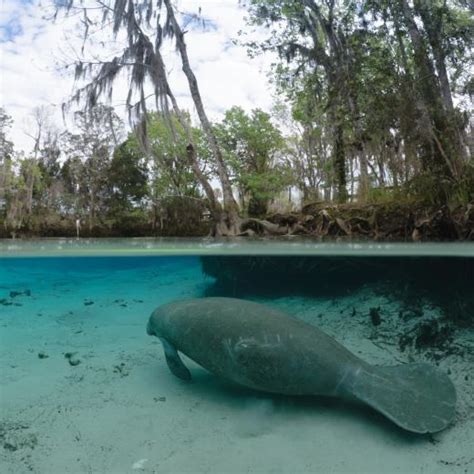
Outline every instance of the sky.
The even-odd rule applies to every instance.
[[[34,124],[33,115],[35,107],[46,106],[52,122],[61,128],[65,126],[62,121],[61,104],[67,101],[75,90],[72,68],[66,69],[66,64],[72,64],[79,53],[83,42],[79,17],[53,19],[52,0],[0,0],[0,104],[15,121],[9,135],[17,150],[30,151],[33,145]],[[194,13],[201,7],[201,15],[208,20],[205,25],[187,25],[186,39],[191,64],[197,77],[204,103],[211,120],[216,120],[222,117],[224,111],[236,104],[247,110],[258,107],[268,111],[272,104],[272,90],[266,77],[272,58],[264,56],[250,59],[244,47],[236,45],[233,40],[238,37],[238,31],[245,27],[244,17],[246,12],[238,6],[238,0],[181,0],[177,2],[180,11]],[[170,44],[164,52],[171,84],[181,108],[193,111],[187,84],[174,49]],[[105,59],[119,50],[120,43],[115,45],[109,30],[95,32],[92,42],[86,44],[86,57],[90,59]],[[117,83],[111,105],[115,107],[118,114],[126,120],[125,102],[128,80],[124,75]]]

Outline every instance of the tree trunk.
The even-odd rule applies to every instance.
[[[150,48],[154,51],[152,65],[152,72],[159,77],[161,81],[165,83],[166,94],[170,100],[175,114],[181,126],[185,132],[188,143],[186,151],[189,164],[195,176],[202,187],[208,200],[209,208],[215,227],[212,231],[212,235],[226,235],[230,232],[222,222],[225,217],[222,207],[217,199],[210,183],[201,170],[195,150],[195,146],[190,127],[186,120],[183,116],[182,112],[170,87],[167,78],[163,60],[159,51],[155,49],[147,37],[144,38]]]
[[[441,12],[435,12],[436,6],[433,5],[426,9],[426,0],[415,0],[414,5],[416,11],[420,16],[422,20],[424,28],[427,34],[435,62],[437,75],[439,80],[444,106],[447,111],[453,112],[454,108],[450,88],[449,80],[445,62],[445,56],[440,35],[442,35],[442,23]]]
[[[167,93],[172,103],[173,109],[177,117],[179,122],[186,134],[188,145],[186,149],[188,160],[195,176],[203,188],[209,203],[211,214],[215,217],[219,216],[222,210],[219,202],[217,199],[210,183],[201,171],[195,150],[195,146],[190,127],[184,117],[170,88],[167,82]]]
[[[137,25],[137,28],[152,55],[151,66],[151,72],[153,81],[168,97],[171,102],[173,110],[181,126],[185,132],[188,141],[187,152],[187,158],[193,172],[204,191],[208,200],[209,209],[215,226],[211,233],[214,235],[225,235],[238,233],[239,227],[238,207],[235,203],[235,213],[232,214],[232,226],[226,225],[226,215],[215,194],[210,183],[201,171],[195,150],[195,146],[190,127],[183,115],[169,84],[163,59],[160,52]],[[195,93],[197,89],[197,96],[193,94],[193,100],[197,99],[196,109],[202,113],[204,110],[197,86],[197,81],[190,67],[182,32],[176,21],[172,7],[170,2],[166,2],[166,6],[170,20],[175,28],[177,41],[182,59],[184,71],[184,64],[189,75],[188,79],[190,90],[192,85]],[[220,164],[216,158],[217,169],[222,170],[223,160]],[[224,205],[228,200],[228,190],[224,195]],[[227,175],[225,174],[222,185],[223,190]],[[212,128],[207,119],[208,129]],[[197,108],[200,103],[200,109]]]
[[[240,230],[240,219],[238,215],[238,206],[233,196],[231,184],[228,175],[225,163],[219,146],[204,108],[198,85],[197,80],[191,68],[184,39],[184,34],[176,19],[172,5],[170,0],[164,0],[169,20],[175,33],[176,42],[182,62],[182,69],[187,78],[189,87],[194,104],[214,157],[222,187],[224,204],[224,215],[221,216],[221,221],[219,227],[220,231],[227,227],[227,229],[224,233],[237,234]]]
[[[337,196],[336,198],[339,203],[344,203],[347,201],[347,197],[345,161],[345,150],[343,138],[343,130],[342,125],[336,124],[334,128],[333,165],[335,170],[337,190]]]
[[[367,156],[364,149],[359,150],[358,154],[360,169],[360,176],[358,192],[358,201],[363,203],[367,201],[369,189],[368,164]]]
[[[462,160],[467,160],[466,147],[465,149],[466,138],[464,130],[458,124],[458,119],[455,113],[448,74],[446,66],[446,57],[442,41],[443,29],[443,21],[441,9],[427,8],[425,1],[416,0],[414,5],[417,12],[420,16],[422,20],[424,28],[427,33],[428,39],[435,62],[436,71],[438,78],[445,112],[450,118],[449,122],[452,124],[454,139],[459,142],[454,144],[458,149]]]
[[[385,187],[385,168],[384,164],[382,148],[378,157],[377,158],[377,163],[379,171],[379,181],[380,187]]]
[[[399,0],[401,14],[413,45],[414,53],[414,66],[417,73],[416,84],[420,91],[423,103],[421,112],[428,120],[426,126],[428,134],[426,138],[425,155],[425,167],[435,176],[442,176],[457,179],[459,175],[459,160],[463,154],[459,146],[457,134],[444,109],[443,100],[435,70],[427,51],[424,39],[414,19],[414,13],[407,0]],[[444,194],[441,189],[440,197]]]
[[[26,191],[26,204],[27,216],[31,215],[32,211],[33,203],[33,195],[35,178],[34,173],[35,172],[34,168],[35,164],[30,161],[28,164],[27,168]]]
[[[92,230],[95,217],[95,195],[93,187],[90,191],[89,213],[89,217],[88,221],[89,232],[93,231]]]

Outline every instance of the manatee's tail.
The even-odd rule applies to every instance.
[[[425,364],[408,364],[390,367],[376,367],[364,368],[355,373],[348,387],[353,396],[380,412],[399,426],[409,431],[417,433],[432,433],[440,431],[447,427],[453,420],[455,413],[456,394],[455,389],[449,377],[431,365]]]

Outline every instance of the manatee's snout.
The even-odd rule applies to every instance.
[[[152,314],[149,319],[147,325],[146,331],[148,335],[154,336],[155,334],[153,327],[152,321],[153,315],[154,314]]]

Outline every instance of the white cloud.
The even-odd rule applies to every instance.
[[[0,58],[2,70],[0,89],[0,103],[15,120],[11,136],[17,148],[28,151],[33,145],[25,133],[31,125],[29,118],[36,106],[53,104],[53,120],[61,127],[60,105],[70,97],[74,83],[72,74],[58,68],[57,63],[66,60],[72,63],[73,51],[80,51],[82,41],[76,18],[54,22],[51,17],[51,0],[32,0],[30,4],[24,0],[3,0],[0,18],[0,26],[7,26],[0,37]],[[212,119],[218,118],[224,110],[235,104],[248,109],[259,107],[267,110],[271,104],[271,97],[264,70],[268,67],[268,59],[263,57],[252,60],[248,58],[244,49],[231,43],[239,30],[244,27],[244,11],[238,7],[238,0],[182,0],[178,5],[180,11],[196,12],[201,5],[203,17],[209,18],[211,27],[203,28],[193,24],[187,26],[186,40],[192,65],[197,76],[204,102]],[[164,55],[170,75],[170,82],[182,108],[193,109],[186,81],[181,71],[181,64],[170,44]],[[88,49],[89,57],[109,55],[115,50],[109,31],[105,30],[94,35],[95,47]],[[125,118],[124,103],[128,84],[124,77],[115,87],[113,104],[121,115]]]

